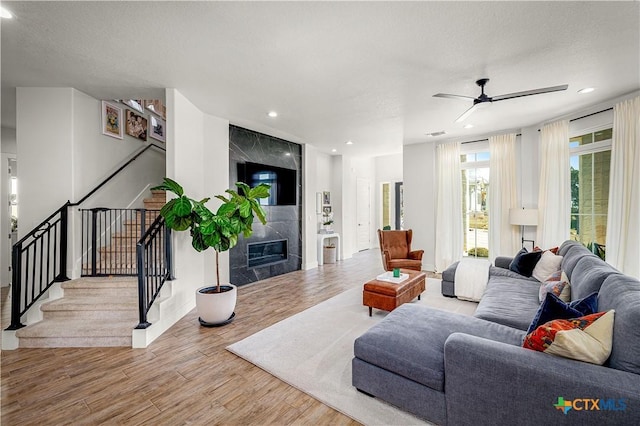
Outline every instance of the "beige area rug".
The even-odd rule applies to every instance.
[[[369,397],[357,391],[351,384],[351,364],[354,340],[372,326],[386,316],[386,312],[374,309],[372,318],[368,316],[368,308],[362,305],[362,287],[358,286],[263,330],[227,347],[228,350],[326,404],[365,425],[415,425],[428,423],[378,399]],[[421,304],[470,315],[474,314],[477,304],[444,297],[440,292],[440,280],[427,279],[427,290],[423,293],[420,301],[416,300],[410,303]]]

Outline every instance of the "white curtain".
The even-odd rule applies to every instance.
[[[490,182],[489,205],[489,251],[491,260],[500,255],[512,256],[519,246],[519,238],[518,227],[511,225],[509,219],[509,208],[517,208],[517,192],[515,148],[516,133],[501,135],[489,137],[490,157]]]
[[[435,258],[436,270],[442,271],[455,261],[460,260],[463,252],[462,195],[462,187],[460,161],[460,142],[437,145],[438,190],[437,195],[436,234]]]
[[[640,96],[620,103],[614,106],[614,117],[612,141],[606,246],[606,261],[626,274],[640,278],[640,133]]]
[[[570,183],[570,161],[568,127],[568,120],[562,120],[544,126],[541,130],[540,142],[541,146],[540,154],[541,162],[541,168],[538,207],[539,214],[537,232],[537,245],[544,249],[560,245],[564,241],[570,238],[570,229],[571,200]]]

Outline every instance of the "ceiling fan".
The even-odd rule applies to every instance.
[[[483,78],[476,81],[476,83],[481,89],[481,94],[476,98],[466,96],[440,93],[433,95],[434,97],[449,98],[454,99],[469,100],[473,100],[473,105],[455,120],[456,123],[461,122],[471,115],[476,110],[482,107],[490,105],[493,102],[520,97],[565,90],[568,88],[568,84],[556,86],[506,94],[492,97],[487,96],[484,92],[484,87],[490,79],[487,78]]]

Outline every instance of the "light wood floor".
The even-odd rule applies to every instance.
[[[105,348],[19,349],[14,351],[2,351],[1,370],[1,419],[3,425],[122,424],[174,425],[185,424],[263,425],[276,424],[350,425],[356,422],[225,350],[226,346],[372,278],[383,270],[378,249],[357,253],[352,259],[306,271],[298,271],[239,288],[235,321],[222,328],[204,328],[199,326],[195,309],[145,349]]]

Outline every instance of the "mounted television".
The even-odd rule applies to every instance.
[[[261,204],[270,206],[281,205],[296,205],[297,197],[297,170],[284,168],[258,163],[247,162],[245,163],[238,163],[238,179],[253,187],[261,183],[271,184],[270,197],[266,198],[260,200]]]

